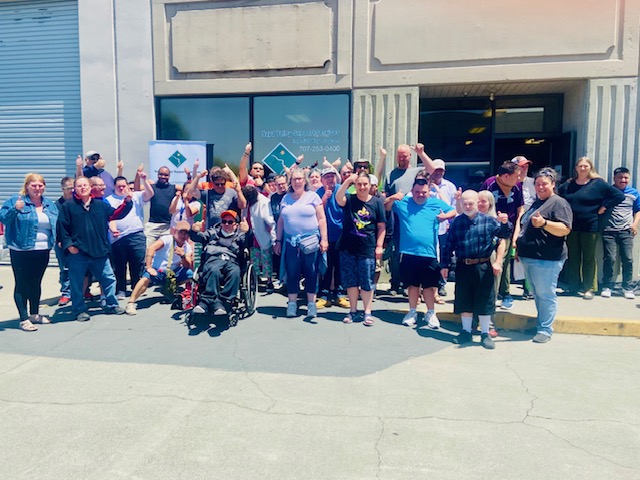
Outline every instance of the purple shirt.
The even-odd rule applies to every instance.
[[[292,193],[287,193],[281,201],[280,218],[282,218],[284,223],[284,231],[287,236],[293,236],[303,234],[308,234],[315,231],[319,228],[316,212],[316,206],[323,204],[320,198],[315,192],[307,191],[297,200],[294,198]]]
[[[516,224],[517,217],[519,208],[524,205],[524,199],[521,184],[516,184],[511,190],[509,194],[505,196],[496,179],[496,176],[491,176],[483,184],[480,190],[485,190],[490,191],[493,195],[495,200],[496,212],[506,213],[512,225]]]

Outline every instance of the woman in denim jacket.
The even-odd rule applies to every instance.
[[[45,179],[38,173],[28,173],[25,177],[24,185],[20,193],[7,200],[0,210],[0,220],[5,226],[5,240],[10,250],[10,256],[15,282],[14,299],[20,315],[20,328],[25,331],[34,331],[38,328],[33,324],[47,324],[52,322],[46,317],[39,314],[39,305],[41,294],[41,282],[49,260],[50,249],[54,246],[58,210],[54,203],[44,197]],[[26,307],[29,303],[29,313]]]

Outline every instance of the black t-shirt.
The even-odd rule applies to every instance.
[[[156,183],[152,186],[154,194],[150,201],[150,211],[149,222],[156,223],[170,223],[172,216],[169,212],[169,208],[172,200],[176,193],[175,185],[169,184]]]
[[[281,203],[282,200],[286,194],[273,193],[269,198],[271,211],[275,221],[277,223],[280,215]]]
[[[541,228],[535,228],[531,223],[531,218],[537,211],[545,219],[549,221],[561,222],[571,227],[573,219],[572,209],[567,201],[558,195],[553,195],[546,200],[536,200],[522,217],[520,234],[517,240],[517,252],[519,257],[530,258],[541,260],[559,260],[567,258],[567,251],[565,237],[558,237]]]
[[[343,209],[344,213],[343,222],[343,231],[339,243],[339,250],[346,251],[352,255],[356,256],[373,258],[375,254],[377,231],[377,223],[385,223],[385,212],[382,200],[378,197],[372,196],[370,200],[366,202],[359,200],[355,194],[346,194],[346,203]]]

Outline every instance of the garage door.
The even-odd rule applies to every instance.
[[[34,171],[40,173],[46,178],[49,198],[57,198],[60,192],[59,181],[65,175],[73,174],[76,155],[81,152],[82,145],[77,0],[37,0],[33,1],[0,2],[0,202],[19,191],[25,172]]]

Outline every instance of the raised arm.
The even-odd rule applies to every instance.
[[[143,197],[142,197],[144,202],[148,202],[154,195],[154,191],[151,184],[148,179],[146,172],[142,171],[138,171],[138,175],[142,182],[144,188],[143,193]]]
[[[433,160],[429,156],[424,150],[424,145],[420,143],[415,144],[417,145],[410,147],[415,151],[417,155],[422,161],[428,173],[431,174],[435,169],[433,164]]]
[[[340,186],[340,187],[336,193],[336,202],[343,208],[346,204],[346,193],[348,188],[355,182],[357,178],[357,174],[351,174]]]
[[[379,150],[380,154],[380,158],[376,165],[375,172],[376,177],[380,180],[384,171],[386,167],[387,150],[382,146],[381,145]]]
[[[248,180],[248,166],[251,152],[252,148],[252,144],[249,142],[245,147],[245,149],[240,161],[239,166],[239,178],[241,186],[246,184]]]

